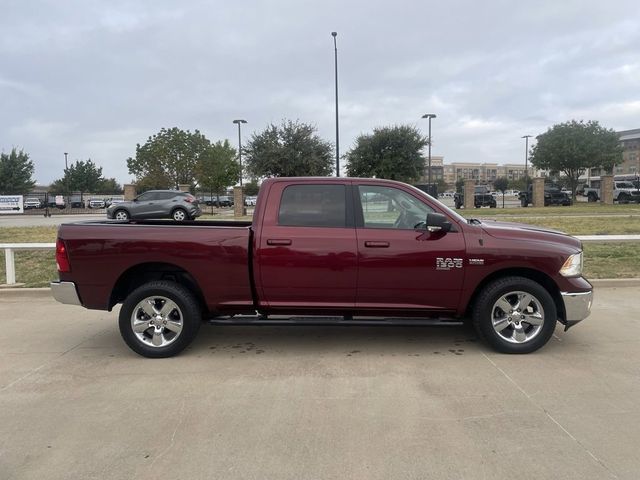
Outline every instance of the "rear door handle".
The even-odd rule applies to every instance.
[[[289,239],[267,239],[267,245],[274,246],[287,246],[292,244],[292,241]]]
[[[388,248],[390,245],[390,243],[385,241],[365,241],[365,247],[370,248]]]

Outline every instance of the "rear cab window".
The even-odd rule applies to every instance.
[[[347,218],[346,186],[342,184],[333,185],[329,184],[296,184],[285,187],[282,193],[278,214],[277,224],[281,226],[326,227],[344,228],[348,225]]]

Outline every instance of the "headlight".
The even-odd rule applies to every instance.
[[[583,252],[579,252],[568,257],[559,272],[562,275],[566,277],[573,277],[582,275],[583,261]]]

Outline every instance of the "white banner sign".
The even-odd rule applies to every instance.
[[[23,206],[23,195],[0,195],[0,214],[17,214],[24,213]]]

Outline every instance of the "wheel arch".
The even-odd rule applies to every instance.
[[[116,281],[112,290],[109,301],[109,311],[118,303],[122,302],[131,292],[140,286],[151,281],[160,280],[168,280],[184,286],[191,291],[198,301],[203,311],[206,310],[206,302],[201,288],[198,283],[192,275],[181,267],[173,264],[161,262],[148,262],[135,265],[124,271]]]
[[[539,284],[548,291],[552,298],[556,307],[558,318],[563,324],[566,318],[563,299],[560,294],[560,289],[550,276],[538,270],[527,268],[508,268],[493,272],[482,280],[477,286],[469,299],[465,312],[465,317],[469,318],[479,295],[486,286],[497,279],[508,277],[522,277],[527,278]]]

